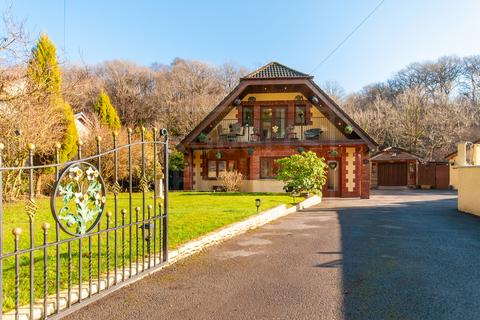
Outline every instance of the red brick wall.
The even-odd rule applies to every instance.
[[[361,167],[361,180],[360,193],[360,197],[363,199],[368,199],[370,195],[370,167],[369,163],[364,160],[366,160],[368,156],[367,151],[365,151],[363,147],[360,151],[360,155],[361,155],[360,159]]]
[[[354,165],[355,171],[355,186],[352,192],[348,191],[346,185],[346,147],[330,146],[303,147],[305,151],[313,151],[319,156],[323,157],[327,160],[336,160],[340,161],[340,197],[354,197],[369,198],[370,183],[369,165],[363,163],[367,155],[365,146],[357,146]],[[239,168],[242,172],[246,172],[246,167],[248,164],[249,174],[248,180],[260,179],[260,157],[284,157],[298,153],[299,146],[264,146],[262,147],[256,146],[252,155],[248,155],[246,150],[235,149],[214,150],[210,156],[213,157],[217,150],[223,153],[222,159],[242,159],[245,161],[239,161]],[[193,179],[193,155],[191,151],[186,155],[186,161],[189,165],[185,168],[184,175],[184,186],[185,190],[191,190]],[[337,157],[333,157],[327,152],[334,149],[339,153]],[[201,158],[209,158],[209,153],[205,153]]]

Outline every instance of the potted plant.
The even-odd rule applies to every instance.
[[[328,153],[330,156],[334,157],[338,156],[338,151],[334,149],[335,150],[329,150]]]
[[[344,128],[344,132],[347,134],[351,134],[353,131],[353,127],[349,125],[348,125]]]
[[[208,137],[207,136],[205,133],[201,133],[198,137],[198,141],[202,143],[205,143],[206,142]]]
[[[215,155],[216,159],[221,159],[222,158],[222,154],[219,150]]]

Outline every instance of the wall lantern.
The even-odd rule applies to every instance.
[[[261,199],[257,198],[256,200],[255,198],[255,204],[257,209],[257,213],[259,212],[259,208],[261,204]]]
[[[316,105],[320,102],[319,101],[318,97],[314,96],[311,98],[311,102]]]
[[[241,103],[241,99],[238,98],[234,100],[234,104],[235,106],[239,106]]]

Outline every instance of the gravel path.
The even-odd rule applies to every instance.
[[[328,200],[318,206],[284,218],[219,245],[122,289],[70,315],[67,319],[434,319],[478,319],[480,311],[480,218],[456,212],[456,195],[448,192],[418,191],[386,191],[375,193],[370,200]]]

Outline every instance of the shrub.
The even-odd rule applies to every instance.
[[[220,179],[222,180],[222,184],[226,191],[232,192],[236,192],[240,191],[244,178],[244,176],[239,172],[235,170],[234,171],[230,171],[222,172],[220,175]]]
[[[321,194],[321,190],[326,181],[326,173],[327,165],[324,158],[318,157],[314,152],[308,151],[277,160],[279,167],[277,174],[277,179],[283,181],[285,184],[285,188],[293,191],[297,193],[304,192],[312,192]]]
[[[99,96],[97,101],[94,105],[93,108],[99,117],[102,124],[113,130],[119,130],[121,127],[120,120],[116,110],[114,106],[112,106],[109,96],[102,90]]]

